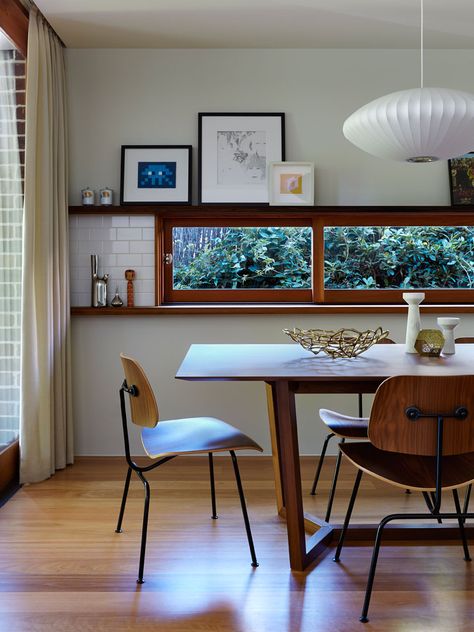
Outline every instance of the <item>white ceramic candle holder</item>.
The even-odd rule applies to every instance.
[[[451,355],[455,354],[454,330],[458,325],[461,319],[454,317],[437,317],[437,325],[441,328],[445,339],[445,343],[442,351],[443,355]]]
[[[420,316],[419,305],[425,298],[425,293],[410,292],[406,292],[402,295],[404,300],[408,303],[408,312],[406,333],[405,350],[406,353],[418,353],[414,346],[419,332],[421,328],[421,321]]]

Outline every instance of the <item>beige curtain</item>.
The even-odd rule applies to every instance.
[[[71,398],[69,288],[67,178],[67,146],[65,72],[62,45],[34,6],[30,12],[27,61],[26,116],[25,197],[23,267],[22,356],[20,438],[21,461],[20,468],[21,483],[40,482],[73,461],[73,440]]]

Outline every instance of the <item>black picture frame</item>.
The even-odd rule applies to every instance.
[[[190,205],[192,200],[192,145],[121,145],[121,154],[120,199],[120,206],[135,205]],[[150,187],[140,186],[139,179],[140,163],[148,163],[152,164],[159,163],[169,163],[169,171],[167,175],[170,186],[153,185],[152,182],[157,178],[157,174],[151,174]]]
[[[218,204],[228,204],[234,206],[259,206],[268,205],[268,163],[285,161],[285,114],[281,112],[200,112],[198,116],[198,203],[207,205]],[[252,160],[256,171],[252,176],[262,178],[257,184],[241,182],[229,185],[218,178],[220,173],[230,180],[232,176],[232,160],[238,168],[245,160],[249,165]],[[248,147],[262,141],[266,144],[264,157],[258,155],[258,148],[250,157],[248,151],[239,151],[238,161],[235,159],[236,153],[235,145],[231,149],[229,143],[234,142],[228,138],[232,133],[241,135],[236,140],[243,143]],[[219,154],[231,156],[234,151],[234,158],[227,161],[229,169],[219,167]],[[235,170],[237,176],[245,179],[245,168]],[[225,143],[230,147],[226,152],[219,144]],[[265,164],[265,177],[260,176]]]
[[[474,206],[474,152],[470,152],[457,158],[448,160],[451,206]]]

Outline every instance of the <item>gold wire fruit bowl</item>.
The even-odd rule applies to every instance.
[[[312,329],[305,330],[297,328],[291,329],[282,329],[286,334],[305,349],[310,351],[316,355],[322,351],[333,358],[352,358],[357,356],[369,349],[372,345],[377,343],[387,337],[389,332],[379,327],[375,330],[369,329],[362,332],[354,329],[340,329],[336,331],[332,330]]]

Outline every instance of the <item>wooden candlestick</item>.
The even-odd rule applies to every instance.
[[[125,271],[125,278],[127,281],[127,307],[134,307],[134,290],[133,281],[135,278],[136,274],[134,270],[129,269]]]

